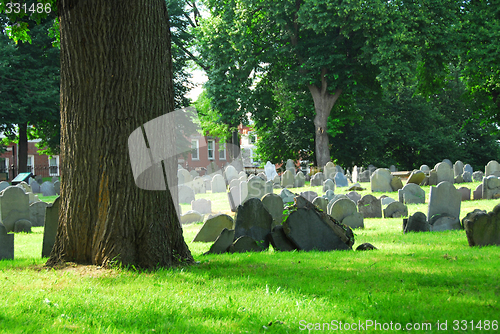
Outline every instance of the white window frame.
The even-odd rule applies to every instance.
[[[191,147],[192,151],[191,156],[191,160],[196,161],[200,160],[199,149],[199,140],[197,139],[192,139],[191,142]],[[193,156],[193,151],[196,151],[196,157]],[[193,145],[194,144],[196,145]]]
[[[219,143],[219,160],[226,160],[226,143]]]
[[[215,140],[207,140],[207,154],[208,160],[215,160]],[[212,146],[212,148],[209,147]]]
[[[34,155],[28,155],[27,163],[27,172],[29,172],[35,175],[35,168],[34,159]],[[30,160],[31,159],[31,165],[29,164]]]
[[[59,156],[52,156],[52,158],[49,158],[49,176],[59,176]],[[51,170],[51,165],[50,163],[52,159],[55,159],[56,161],[57,171],[56,173],[52,173]]]

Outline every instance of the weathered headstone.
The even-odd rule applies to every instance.
[[[500,165],[496,160],[492,160],[488,162],[488,163],[485,167],[485,172],[484,176],[488,177],[486,176],[494,175],[495,172],[500,172]]]
[[[232,230],[234,223],[232,217],[225,214],[217,214],[206,220],[206,221],[198,232],[192,242],[211,242],[215,241],[220,234],[224,229]]]
[[[392,173],[397,171],[397,168],[393,165],[392,164],[389,168],[389,169],[391,172]]]
[[[327,190],[323,196],[321,196],[325,198],[329,200],[327,201],[331,201],[335,196],[334,192],[331,190]]]
[[[446,163],[451,168],[453,168],[453,162],[452,164],[451,160],[447,159],[443,159],[443,160],[442,162]]]
[[[389,169],[381,168],[380,168],[374,171],[370,178],[371,188],[372,193],[373,192],[392,192],[393,190],[391,185],[392,177],[391,173]]]
[[[364,196],[359,200],[357,204],[358,206],[358,211],[363,214],[364,218],[382,218],[382,214],[381,201],[372,195],[370,194],[369,194]]]
[[[285,188],[280,192],[280,197],[282,198],[283,202],[284,203],[288,203],[292,202],[293,203],[296,195],[289,190]]]
[[[53,183],[55,193],[57,194],[55,195],[60,195],[60,182],[61,181],[57,180]]]
[[[300,172],[296,174],[294,180],[295,178],[294,185],[296,187],[304,187],[305,185],[305,175],[301,172]]]
[[[11,186],[2,191],[0,198],[0,209],[1,221],[5,227],[8,233],[14,231],[15,222],[22,219],[30,220],[29,203],[29,195],[26,194],[22,188],[15,186]]]
[[[195,200],[195,195],[193,189],[185,185],[182,185],[178,186],[178,193],[179,203],[186,203],[190,204],[192,202],[191,201]]]
[[[241,204],[241,199],[240,195],[241,183],[237,186],[231,187],[229,192],[228,193],[228,201],[232,212],[236,212],[237,207]]]
[[[8,234],[6,229],[4,225],[0,223],[0,260],[13,260],[14,258],[14,234]]]
[[[289,170],[288,170],[284,172],[281,177],[281,186],[284,188],[290,188],[294,187],[295,178],[294,173],[293,173]]]
[[[57,232],[60,207],[61,200],[58,196],[53,203],[46,208],[45,215],[44,233],[43,237],[42,252],[42,257],[49,257],[51,252],[54,245]]]
[[[264,206],[271,215],[273,221],[272,226],[281,225],[283,220],[283,216],[284,204],[282,199],[278,194],[270,193],[263,196],[261,200]]]
[[[428,166],[424,164],[425,165],[421,165],[420,168],[421,171],[428,175],[430,171],[430,170],[429,166]]]
[[[381,204],[382,206],[386,206],[393,202],[395,202],[395,200],[393,198],[385,196],[383,196],[379,199],[381,200]]]
[[[323,172],[325,179],[332,179],[332,181],[334,177],[337,172],[337,169],[333,163],[334,162],[329,162],[324,166],[323,171]]]
[[[230,165],[226,167],[223,174],[227,183],[229,183],[231,180],[239,178],[239,174],[235,167],[231,165]]]
[[[326,192],[328,190],[335,190],[335,184],[333,180],[329,179],[328,179],[323,182],[323,192]]]
[[[477,209],[472,212],[468,213],[462,221],[466,234],[468,242],[470,247],[477,246],[500,245],[500,205],[496,205],[492,212],[486,213],[486,211]]]
[[[242,181],[238,179],[233,179],[229,184],[229,189],[235,187],[239,187],[239,186]]]
[[[30,204],[29,208],[30,220],[32,224],[33,227],[42,226],[44,226],[45,214],[46,209],[49,205],[49,203],[48,203],[40,201],[39,202],[35,202],[31,204]]]
[[[472,175],[474,171],[473,170],[472,166],[469,164],[465,164],[463,168],[463,172],[467,172],[466,171],[470,173]]]
[[[193,210],[190,210],[186,212],[187,213],[181,215],[180,218],[180,222],[182,225],[194,223],[203,221],[203,216],[202,214],[198,212]]]
[[[449,165],[449,164],[445,162],[442,162],[437,164],[435,168],[437,175],[437,184],[442,183],[440,182],[446,181],[452,184],[454,183],[454,175],[453,170]]]
[[[56,194],[53,183],[49,181],[47,181],[43,183],[40,188],[43,195],[44,196],[55,196]]]
[[[403,188],[403,184],[401,180],[398,176],[393,176],[390,184],[393,191],[398,191],[398,190]]]
[[[420,185],[425,178],[425,173],[419,170],[414,170],[410,175],[406,183],[406,184],[413,183],[419,185]]]
[[[41,193],[40,185],[39,183],[35,181],[36,182],[32,182],[30,185],[32,189],[32,191],[34,194],[39,193]]]
[[[403,226],[403,229],[404,233],[413,232],[426,232],[430,231],[430,227],[427,221],[427,218],[425,214],[421,212],[416,212],[416,213],[410,216],[409,217],[407,221],[406,225]]]
[[[305,198],[310,202],[311,202],[315,199],[314,198],[318,197],[317,193],[313,191],[304,191],[306,192],[301,192],[300,195],[301,196]]]
[[[465,170],[461,176],[463,180],[463,182],[468,182],[466,183],[472,182],[472,176],[470,172],[466,171]]]
[[[345,195],[350,199],[357,205],[357,202],[361,199],[361,195],[359,194],[355,191],[351,191]]]
[[[275,165],[273,164],[269,161],[268,160],[264,168],[267,179],[268,180],[273,180],[275,176],[277,176],[278,175],[276,171]]]
[[[274,227],[270,235],[270,240],[271,244],[275,250],[280,251],[292,251],[298,249],[286,235],[283,229],[283,226],[279,225]]]
[[[327,209],[327,213],[338,222],[342,222],[344,218],[353,214],[357,212],[356,204],[350,199],[341,198],[333,202],[329,202]]]
[[[482,192],[483,184],[479,184],[473,192],[473,198],[474,200],[478,200],[482,199]]]
[[[500,178],[497,177],[493,175],[489,176],[485,177],[484,176],[482,186],[483,184],[482,191],[482,199],[493,199],[500,198]]]
[[[484,175],[482,171],[475,171],[474,173],[473,171],[472,178],[474,182],[480,182],[484,179],[483,178]]]
[[[334,180],[336,187],[347,187],[348,185],[348,180],[346,176],[342,173],[341,172],[337,172],[334,177]]]
[[[32,225],[30,221],[25,219],[21,219],[21,220],[16,221],[14,227],[14,232],[17,233],[23,232],[26,233],[31,233],[31,231]]]
[[[252,198],[258,198],[259,200],[267,193],[266,190],[266,184],[264,180],[257,176],[258,177],[253,177],[251,178],[247,181],[248,191],[247,199]]]
[[[213,244],[210,248],[208,252],[204,253],[204,255],[211,254],[221,254],[227,252],[228,249],[232,244],[234,240],[234,230],[229,230],[226,228],[224,228]]]
[[[240,173],[239,171],[238,178],[241,181],[247,181],[248,179],[246,172],[242,171]]]
[[[464,163],[462,162],[463,161],[457,160],[453,166],[454,175],[455,177],[460,176],[462,175],[464,168]]]
[[[463,187],[461,187],[456,190],[461,194],[461,199],[462,201],[466,201],[470,200],[471,190],[469,188]]]
[[[288,159],[286,163],[286,171],[290,171],[293,175],[294,177],[296,173],[295,167],[295,164],[293,160],[289,159]]]
[[[192,170],[188,172],[191,174],[191,175],[194,181],[195,178],[200,176],[198,172],[196,170]]]
[[[225,192],[226,190],[226,184],[222,175],[217,174],[213,176],[211,184],[212,193],[218,193]]]
[[[366,189],[362,187],[360,187],[362,186],[358,183],[356,183],[352,185],[348,188],[348,191],[361,191]]]
[[[364,228],[364,219],[363,214],[359,213],[360,212],[356,212],[344,218],[342,221],[343,224],[350,227],[351,228]]]
[[[268,181],[268,179],[265,173],[261,172],[260,171],[257,175],[257,177],[261,178],[263,181]]]
[[[440,182],[437,187],[431,187],[430,190],[428,211],[427,215],[431,231],[439,231],[447,229],[454,229],[461,226],[459,219],[461,203],[461,196],[452,183],[446,182]]]
[[[43,177],[41,175],[37,175],[36,174],[35,179],[40,186],[43,182]]]
[[[320,209],[325,212],[327,212],[327,208],[329,201],[327,198],[321,197],[318,196],[313,199],[312,204],[319,208]]]
[[[200,198],[191,202],[191,209],[200,213],[200,214],[204,214],[211,213],[212,211],[212,203],[211,201],[204,198]]]
[[[311,182],[310,180],[311,187],[316,186],[321,186],[325,179],[324,175],[322,172],[318,172],[311,178]]]
[[[211,175],[212,174],[221,169],[219,169],[219,168],[214,161],[211,161],[207,167],[206,166],[207,170],[207,174]]]
[[[269,241],[267,237],[271,230],[273,219],[262,203],[260,199],[254,198],[250,198],[238,207],[235,217],[235,239],[245,235],[250,236],[260,244],[262,249],[267,249],[269,245]]]
[[[400,202],[396,201],[395,201],[391,203],[383,210],[384,216],[384,218],[393,218],[408,217],[408,210],[407,206]]]
[[[247,235],[243,235],[238,238],[234,241],[232,245],[229,246],[228,251],[230,253],[237,253],[256,252],[260,252],[264,250],[259,244],[259,242],[251,237]]]
[[[203,179],[201,177],[197,176],[198,177],[194,177],[193,181],[191,183],[192,188],[196,195],[197,194],[202,193],[206,193],[205,183]]]
[[[357,182],[370,182],[370,171],[368,170],[366,170],[358,174],[358,178]]]
[[[178,183],[180,185],[187,185],[189,186],[193,178],[192,179],[192,175],[186,170],[184,169],[180,169],[177,171]]]
[[[399,198],[399,202],[403,203],[404,204],[421,204],[425,203],[425,192],[420,186],[416,184],[411,183],[406,185],[402,189],[398,191]]]

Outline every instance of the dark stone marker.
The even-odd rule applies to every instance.
[[[238,207],[235,217],[235,234],[234,238],[237,239],[242,236],[246,235],[251,237],[261,245],[263,249],[267,249],[269,246],[269,241],[267,237],[271,230],[273,219],[272,217],[262,203],[260,199],[255,198],[251,198]]]
[[[377,249],[377,248],[371,244],[369,243],[364,243],[360,245],[356,248],[356,251],[375,250]]]
[[[500,204],[495,206],[492,212],[486,213],[486,211],[477,209],[472,212],[468,213],[462,221],[467,236],[468,242],[471,247],[475,246],[500,245]]]
[[[297,248],[290,239],[288,239],[283,229],[283,226],[279,225],[281,226],[275,226],[272,231],[270,235],[270,242],[275,250],[282,251],[292,251],[297,249]]]
[[[31,232],[32,225],[30,221],[25,219],[21,219],[21,220],[16,221],[14,227],[14,232],[16,233],[23,232],[27,233],[31,233],[32,231]]]
[[[370,194],[363,196],[357,203],[358,207],[358,211],[363,214],[364,218],[382,218],[382,213],[381,200]]]
[[[57,234],[58,222],[60,203],[61,202],[60,197],[57,197],[51,205],[46,208],[45,217],[44,234],[43,238],[42,253],[42,257],[49,257],[55,242],[56,234]]]
[[[5,259],[10,259],[10,260],[14,259],[14,234],[7,234],[7,231],[4,225],[0,223],[0,260]]]
[[[427,221],[427,218],[425,214],[421,212],[416,212],[415,214],[411,215],[408,219],[406,224],[404,224],[403,229],[404,233],[413,232],[426,232],[430,231],[430,227]]]
[[[229,230],[225,228],[224,228],[217,239],[216,239],[214,243],[210,248],[204,255],[211,254],[221,254],[226,252],[233,242],[234,238],[234,230]]]
[[[228,252],[233,253],[257,252],[259,252],[263,251],[263,247],[259,246],[259,242],[252,238],[252,237],[245,235],[243,235],[234,241],[234,243],[228,248]]]

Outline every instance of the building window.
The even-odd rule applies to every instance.
[[[207,141],[208,155],[208,159],[210,160],[214,160],[214,146],[215,148],[214,140],[209,140]]]
[[[191,159],[194,160],[199,160],[199,141],[197,140],[191,140],[191,149],[192,147],[191,155]]]
[[[50,158],[49,163],[49,176],[59,176],[59,158],[58,156],[54,156]]]
[[[34,156],[32,155],[28,155],[27,160],[27,172],[30,173],[35,174],[34,169]]]
[[[226,160],[226,143],[219,143],[219,160]]]

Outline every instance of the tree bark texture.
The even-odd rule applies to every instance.
[[[182,235],[182,231],[170,192],[141,190],[135,185],[128,150],[128,135],[146,122],[174,110],[169,23],[165,0],[139,0],[131,1],[109,0],[60,0],[58,4],[61,38],[61,207],[56,241],[47,265],[68,261],[106,266],[114,262],[146,268],[164,267],[194,261]]]
[[[23,123],[19,124],[19,131],[18,154],[18,173],[23,173],[27,172],[28,149],[27,128],[27,123]]]
[[[327,91],[328,85],[325,75],[327,70],[322,70],[321,75],[321,88],[314,85],[308,86],[313,98],[316,115],[314,119],[315,131],[315,147],[316,159],[318,167],[322,167],[330,161],[330,156],[329,141],[327,131],[327,122],[331,111],[335,103],[341,95],[342,90],[338,89],[332,94]]]

